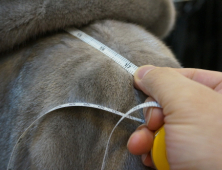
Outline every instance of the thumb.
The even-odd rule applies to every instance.
[[[199,101],[202,102],[205,95],[209,95],[213,90],[199,83],[189,79],[173,69],[173,68],[160,67],[156,67],[149,65],[148,65],[140,67],[135,73],[134,76],[134,80],[135,86],[141,90],[146,94],[152,97],[164,108],[170,104],[171,105],[181,104],[182,101],[182,103],[191,104],[195,103]],[[203,97],[200,97],[201,94]]]

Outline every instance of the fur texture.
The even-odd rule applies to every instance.
[[[142,103],[146,97],[143,93],[133,88],[133,77],[113,61],[103,54],[80,40],[63,31],[55,33],[50,33],[8,53],[1,53],[0,60],[0,151],[0,169],[6,169],[12,149],[17,139],[25,129],[29,125],[44,111],[61,104],[71,102],[88,102],[103,105],[124,112],[136,105]],[[115,0],[93,1],[32,1],[24,0],[19,2],[2,0],[0,8],[0,50],[5,50],[30,38],[46,31],[55,30],[70,25],[82,26],[96,19],[111,18],[135,22],[144,26],[160,37],[166,34],[172,26],[174,12],[171,1],[163,0],[157,0],[119,1]],[[29,133],[16,154],[13,170],[22,170],[26,169],[37,170],[66,170],[72,169],[83,170],[100,169],[108,136],[119,117],[99,110],[79,107],[63,109],[55,111],[39,122]],[[102,20],[83,27],[84,31],[122,55],[138,66],[149,64],[159,66],[180,67],[170,50],[159,40],[141,26],[114,20]],[[130,120],[124,120],[115,131],[110,144],[106,170],[120,169],[129,170],[142,170],[149,169],[142,165],[140,157],[132,155],[127,151],[126,143],[131,133],[137,128],[139,124]],[[142,118],[142,112],[136,112],[135,116]]]
[[[79,27],[88,24],[93,21],[103,19],[115,19],[139,24],[145,27],[157,36],[164,37],[173,26],[175,14],[173,5],[171,0],[120,0],[55,0],[9,0],[0,0],[0,52],[7,50],[9,50],[16,45],[23,43],[30,38],[34,38],[39,35],[45,34],[46,32],[53,31],[72,25]]]
[[[5,169],[13,146],[16,140],[28,125],[38,117],[42,110],[46,110],[57,105],[70,102],[84,101],[103,105],[120,111],[125,112],[134,106],[144,101],[145,97],[142,93],[133,88],[133,79],[131,75],[110,59],[95,49],[65,32],[61,32],[40,39],[17,51],[11,53],[1,59],[0,69],[1,87],[1,102],[0,100],[1,112],[0,169]],[[103,111],[99,111],[95,109],[77,108],[70,108],[56,111],[40,122],[37,127],[28,136],[17,155],[17,159],[14,169],[39,169],[43,170],[58,169],[99,169],[100,167],[108,135],[119,117]],[[174,58],[170,50],[152,35],[139,26],[109,20],[95,23],[82,29],[87,33],[121,54],[138,66],[146,64],[152,64],[158,66],[180,67],[178,63]],[[131,132],[136,129],[138,123],[126,119],[116,130],[111,141],[106,169],[135,169],[142,170],[146,169],[141,163],[140,158],[129,154],[126,148],[126,142]],[[137,117],[142,117],[141,113],[137,113]]]

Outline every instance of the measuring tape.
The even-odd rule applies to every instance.
[[[7,170],[13,170],[13,167],[15,163],[15,154],[14,154],[17,148],[19,148],[19,145],[22,141],[25,136],[32,127],[41,119],[53,111],[64,108],[71,107],[77,107],[77,106],[94,108],[106,111],[117,115],[122,116],[122,117],[118,123],[117,123],[112,132],[109,139],[110,140],[112,134],[115,129],[120,122],[125,118],[140,122],[140,123],[144,123],[144,120],[131,116],[129,115],[135,111],[146,107],[160,107],[158,103],[154,102],[150,102],[144,103],[134,107],[131,109],[125,114],[122,113],[113,109],[108,108],[103,106],[90,103],[81,103],[77,102],[75,103],[71,103],[63,104],[53,108],[48,111],[44,113],[38,118],[29,126],[26,129],[19,138],[16,143],[13,149],[8,165]],[[109,142],[108,142],[107,147],[108,149],[108,146]]]
[[[7,170],[13,170],[13,169],[15,162],[15,154],[14,154],[19,147],[20,144],[23,139],[28,132],[34,125],[37,122],[51,112],[60,109],[70,107],[75,107],[77,106],[94,108],[102,110],[118,115],[122,117],[117,123],[110,134],[109,138],[107,143],[105,152],[101,169],[102,170],[105,168],[105,162],[108,151],[109,142],[114,131],[121,121],[125,118],[126,118],[143,123],[145,123],[146,122],[142,119],[131,116],[129,115],[131,114],[137,110],[144,108],[151,107],[156,107],[160,108],[160,105],[156,102],[150,102],[144,103],[134,107],[131,109],[126,113],[125,114],[110,108],[95,104],[82,102],[83,103],[77,102],[75,103],[71,103],[63,104],[53,108],[42,114],[40,114],[41,116],[37,118],[34,122],[29,125],[19,138],[16,143],[13,149],[7,168]],[[81,31],[74,28],[75,29],[66,29],[66,31],[85,42],[103,53],[109,57],[121,66],[127,71],[131,74],[134,75],[134,74],[138,67],[122,56],[103,44],[90,36]]]
[[[98,41],[92,37],[81,31],[77,29],[73,28],[71,29],[67,29],[64,31],[66,31],[72,35],[80,39],[91,46],[103,53],[110,58],[120,65],[122,67],[131,74],[134,75],[135,71],[139,68],[121,55],[111,49],[102,43]]]

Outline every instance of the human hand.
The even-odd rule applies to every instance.
[[[144,109],[144,115],[146,120],[146,124],[139,127],[131,136],[128,142],[128,149],[132,154],[141,155],[144,165],[154,167],[151,159],[150,152],[153,143],[154,133],[157,130],[164,124],[164,128],[166,133],[165,140],[168,161],[172,170],[207,169],[222,169],[222,161],[220,160],[222,156],[222,101],[222,73],[218,72],[196,69],[183,69],[161,68],[150,66],[144,66],[139,68],[135,74],[135,87],[141,90],[149,96],[150,96],[147,101],[155,100],[161,105],[163,109],[155,108]]]

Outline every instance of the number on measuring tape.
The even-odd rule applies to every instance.
[[[125,114],[113,109],[104,106],[88,103],[84,103],[79,102],[75,103],[68,103],[57,106],[56,107],[51,109],[44,113],[44,112],[39,115],[42,115],[33,122],[31,124],[22,134],[18,139],[15,145],[11,154],[7,168],[7,170],[11,170],[14,162],[15,156],[14,152],[19,146],[23,138],[26,134],[36,122],[51,112],[62,108],[78,106],[88,107],[95,108],[107,111],[108,112],[113,113],[122,117],[117,123],[113,129],[109,137],[107,144],[106,149],[103,160],[101,170],[104,170],[105,160],[107,153],[109,142],[114,130],[123,119],[126,118],[143,123],[144,123],[144,120],[136,117],[130,116],[130,114],[139,109],[141,109],[147,107],[160,107],[159,103],[153,102],[149,102],[141,104],[131,109]],[[121,66],[127,71],[133,75],[135,75],[134,74],[138,67],[122,56],[103,44],[81,31],[76,29],[66,29],[66,31],[85,42],[103,53],[109,57]]]
[[[117,63],[121,66],[127,71],[131,74],[134,75],[134,74],[138,67],[125,58],[121,55],[117,53],[113,50],[108,47],[102,43],[98,41],[92,37],[81,31],[75,28],[71,28],[73,29],[66,29],[67,32],[76,37],[80,39],[106,55]]]
[[[135,111],[142,108],[147,107],[159,107],[159,105],[154,102],[149,102],[144,105],[144,104],[139,105],[130,110],[125,114],[113,109],[109,108],[108,108],[104,106],[88,103],[82,103],[78,102],[76,103],[68,103],[57,106],[42,114],[39,115],[42,115],[33,122],[31,124],[22,134],[18,139],[15,145],[11,154],[11,155],[7,168],[7,170],[10,170],[14,162],[15,157],[14,159],[15,154],[14,153],[15,151],[19,146],[23,138],[26,134],[36,122],[51,112],[56,110],[58,109],[70,107],[79,106],[95,108],[104,110],[117,115],[122,116],[122,117],[118,123],[118,124],[125,118],[126,118],[143,123],[144,123],[144,120],[139,118],[128,115]]]

